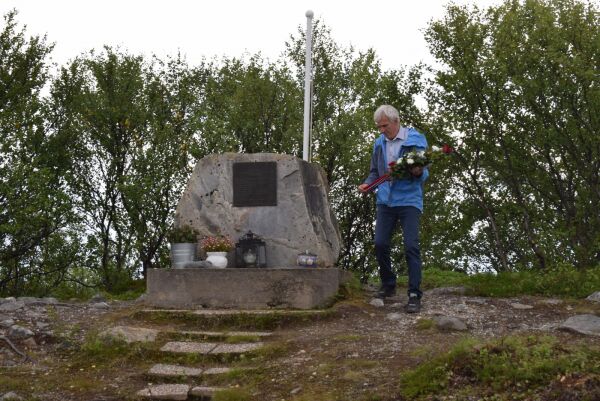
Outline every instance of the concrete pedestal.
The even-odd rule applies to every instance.
[[[228,268],[224,269],[208,268],[192,268],[190,269],[149,269],[147,273],[147,288],[145,303],[156,307],[177,308],[197,308],[201,307],[251,309],[278,308],[309,309],[325,305],[337,292],[339,286],[349,278],[349,274],[336,268],[256,268],[246,269]]]

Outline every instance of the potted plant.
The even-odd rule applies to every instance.
[[[232,241],[229,237],[221,235],[222,236],[210,236],[204,237],[201,241],[201,248],[207,253],[207,261],[211,262],[214,267],[221,268],[227,267],[228,262],[227,257],[227,253],[233,249],[234,245]]]
[[[186,264],[195,260],[196,256],[196,250],[198,241],[197,236],[199,235],[198,231],[188,225],[184,225],[177,227],[173,227],[167,234],[167,239],[169,240],[171,248],[171,266],[174,268],[184,268]]]

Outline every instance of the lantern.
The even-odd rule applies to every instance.
[[[262,268],[266,267],[266,249],[265,242],[258,236],[250,231],[241,237],[236,245],[235,253],[236,257],[236,267],[245,268],[253,268],[257,267]]]
[[[304,253],[298,254],[297,261],[298,266],[305,267],[317,267],[317,255],[310,253],[308,250]]]

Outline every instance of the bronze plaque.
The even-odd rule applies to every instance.
[[[277,166],[276,162],[238,162],[233,164],[233,206],[238,207],[273,206],[277,206]]]

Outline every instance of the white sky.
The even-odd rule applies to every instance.
[[[345,46],[352,45],[358,50],[375,49],[385,69],[415,64],[421,61],[432,63],[422,32],[429,20],[441,18],[447,0],[380,0],[375,2],[348,0],[115,0],[0,0],[0,11],[3,15],[15,7],[19,12],[17,20],[20,25],[27,25],[28,35],[47,35],[48,41],[56,44],[51,58],[60,65],[82,53],[94,49],[101,50],[103,45],[119,46],[130,53],[163,56],[181,51],[191,65],[198,64],[204,56],[209,59],[215,56],[241,57],[245,53],[253,54],[260,51],[263,56],[273,61],[281,55],[291,34],[297,35],[298,27],[306,28],[305,12],[309,9],[331,29],[334,40]],[[475,4],[482,9],[501,0],[454,0],[454,4]]]

